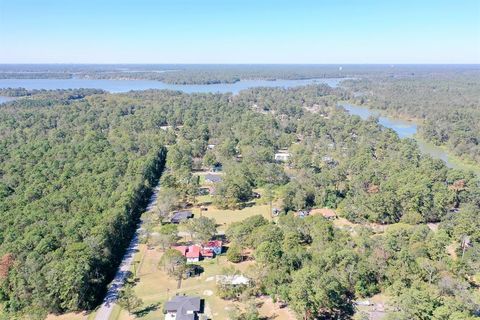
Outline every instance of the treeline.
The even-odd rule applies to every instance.
[[[461,72],[454,70],[446,74],[434,74],[397,78],[367,78],[362,80],[346,81],[342,84],[353,93],[355,103],[364,104],[376,109],[384,110],[395,115],[422,120],[419,130],[421,137],[437,145],[445,145],[459,157],[476,162],[480,162],[480,101],[478,93],[480,89],[480,72],[474,68],[469,71]]]
[[[105,91],[98,89],[90,89],[86,88],[76,89],[59,89],[54,91],[53,94],[51,90],[39,89],[28,90],[24,88],[0,88],[0,96],[15,97],[26,97],[36,95],[43,95],[47,97],[51,97],[53,100],[61,98],[63,99],[67,98],[68,99],[83,98],[86,96],[94,94],[105,93]]]
[[[401,65],[397,66],[387,65],[258,65],[135,65],[47,65],[0,65],[0,79],[68,79],[72,78],[95,79],[128,79],[155,80],[175,84],[202,84],[233,83],[241,80],[256,79],[268,80],[283,79],[343,78],[373,78],[386,77],[393,78],[419,76],[423,76],[431,74],[440,75],[446,75],[459,72],[463,73],[476,68],[476,66],[428,65]]]

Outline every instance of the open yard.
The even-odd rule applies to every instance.
[[[199,276],[183,280],[181,284],[181,288],[177,289],[178,282],[170,277],[159,267],[157,266],[163,253],[155,249],[147,249],[147,245],[141,245],[140,250],[137,256],[139,263],[137,269],[137,277],[139,277],[139,281],[135,287],[136,294],[143,300],[143,311],[137,314],[137,318],[148,320],[152,319],[163,319],[163,305],[165,301],[177,294],[195,295],[205,299],[206,305],[205,312],[213,319],[228,319],[228,313],[237,303],[220,299],[215,294],[216,287],[215,276],[222,273],[222,268],[232,265],[241,270],[243,270],[252,263],[249,261],[235,265],[227,261],[224,256],[220,256],[214,259],[201,261],[198,264],[204,268],[204,272]],[[133,315],[129,315],[125,310],[122,310],[117,306],[112,314],[110,320],[120,320],[135,319]],[[273,311],[276,308],[269,308],[265,307],[265,312]],[[279,319],[289,319],[287,318],[276,318]]]
[[[47,320],[93,320],[95,317],[95,312],[88,313],[86,312],[75,313],[71,312],[73,313],[68,313],[61,315],[57,315],[49,314],[46,319]]]
[[[215,275],[221,275],[224,267],[233,266],[242,272],[255,262],[247,261],[238,264],[234,264],[227,261],[224,255],[208,260],[203,260],[198,263],[205,271],[199,276],[183,280],[179,289],[177,281],[167,275],[158,265],[163,253],[156,248],[148,249],[146,245],[141,245],[135,259],[135,271],[139,280],[135,288],[136,295],[143,300],[143,308],[135,317],[147,320],[163,319],[163,304],[172,297],[177,294],[195,295],[205,299],[206,304],[205,313],[212,319],[228,319],[229,311],[237,306],[241,307],[242,303],[223,300],[217,297],[215,293],[216,289]],[[257,205],[253,203],[241,210],[221,210],[209,204],[207,211],[202,211],[198,208],[192,208],[195,218],[205,216],[216,220],[219,234],[224,233],[231,223],[241,221],[249,217],[259,214],[270,220],[270,206],[266,204]],[[257,301],[261,305],[260,310],[262,315],[270,318],[283,320],[292,319],[288,309],[281,309],[265,297]],[[121,320],[134,319],[134,316],[116,306],[109,320]]]
[[[208,206],[208,210],[201,212],[199,208],[194,208],[193,211],[196,217],[203,215],[210,218],[214,218],[217,223],[219,233],[220,232],[224,232],[231,223],[241,221],[249,217],[256,215],[262,215],[267,219],[271,219],[269,214],[270,210],[269,205],[255,205],[253,206],[244,208],[240,210],[218,209],[213,206]]]

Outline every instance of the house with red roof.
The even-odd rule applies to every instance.
[[[201,251],[201,256],[204,258],[214,258],[215,254],[212,250],[208,249],[206,249],[202,248]]]
[[[201,246],[200,245],[180,246],[176,246],[172,248],[178,250],[181,254],[187,258],[187,262],[197,262],[201,260],[199,259],[206,258],[214,258],[218,254],[222,254],[222,241],[216,240],[207,242]]]
[[[208,250],[213,251],[215,255],[218,255],[222,253],[223,244],[222,241],[218,240],[212,240],[203,244],[202,246],[204,250]]]
[[[177,250],[178,250],[181,254],[187,258],[187,262],[197,262],[200,260],[201,256],[201,250],[200,246],[194,245],[190,245],[192,246],[177,246],[173,248]]]

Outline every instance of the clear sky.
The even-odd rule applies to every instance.
[[[0,0],[0,63],[480,63],[480,0],[289,0],[107,0]]]

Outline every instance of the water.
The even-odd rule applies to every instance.
[[[392,129],[402,138],[413,138],[417,131],[417,126],[415,123],[408,121],[384,116],[378,111],[362,107],[349,104],[342,104],[343,109],[344,108],[351,114],[359,116],[365,120],[370,116],[377,117],[380,124],[388,128]]]
[[[377,117],[380,124],[395,131],[402,138],[416,138],[415,135],[417,132],[417,125],[413,122],[382,115],[380,111],[371,109],[364,107],[344,103],[340,105],[351,114],[359,116],[364,120],[371,116]],[[419,139],[416,139],[418,145],[422,153],[428,154],[433,158],[439,159],[444,161],[448,168],[466,168],[457,162],[453,162],[450,155],[443,149],[437,146],[425,142]]]
[[[5,102],[14,100],[16,98],[12,97],[0,96],[0,104],[1,104]]]
[[[40,89],[54,90],[55,89],[65,89],[88,88],[101,89],[113,93],[127,92],[133,90],[161,89],[165,89],[182,91],[186,93],[225,93],[230,92],[235,94],[242,90],[257,87],[277,87],[288,88],[302,86],[312,84],[326,84],[332,87],[336,87],[340,81],[345,80],[341,78],[323,78],[321,79],[289,80],[277,80],[273,81],[263,80],[242,80],[235,83],[227,84],[228,83],[199,85],[184,85],[170,84],[159,81],[143,80],[115,80],[93,79],[0,79],[0,88],[13,88]]]

